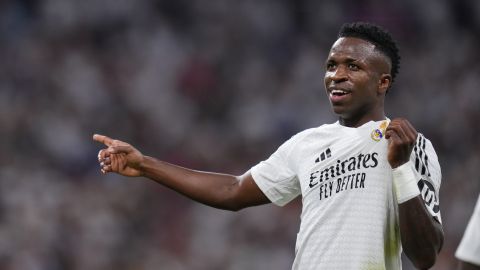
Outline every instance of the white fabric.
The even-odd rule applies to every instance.
[[[294,136],[283,144],[274,154],[251,169],[252,175],[258,186],[273,203],[282,206],[301,194],[302,198],[302,209],[301,222],[295,250],[296,254],[292,269],[308,270],[319,269],[393,269],[401,269],[401,244],[398,226],[398,207],[392,185],[392,170],[387,160],[387,143],[383,135],[373,132],[380,130],[382,121],[375,122],[371,121],[358,128],[348,128],[336,123],[306,130]],[[438,193],[441,175],[436,155],[429,141],[419,134],[416,147],[411,156],[411,164],[422,195],[430,212],[439,220]]]
[[[480,194],[474,210],[467,227],[465,233],[457,250],[455,254],[456,257],[461,260],[467,262],[480,266]]]
[[[399,204],[407,201],[419,195],[420,193],[414,173],[412,165],[410,161],[392,170],[393,184],[396,197]]]

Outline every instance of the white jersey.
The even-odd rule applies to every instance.
[[[375,122],[371,121],[357,128],[349,128],[336,123],[306,130],[294,136],[283,144],[274,154],[251,169],[252,176],[259,187],[273,203],[282,206],[301,194],[302,198],[302,209],[300,229],[298,235],[292,269],[308,270],[319,269],[341,270],[348,269],[401,269],[401,242],[399,232],[398,207],[392,185],[392,170],[387,160],[387,141],[384,137],[384,132],[389,120]],[[440,221],[438,194],[441,178],[440,168],[436,154],[430,142],[420,133],[411,156],[411,164],[414,166],[419,188],[430,213]]]
[[[474,212],[468,224],[467,228],[459,246],[455,254],[456,257],[461,260],[470,263],[480,266],[480,212],[480,194],[475,207]]]

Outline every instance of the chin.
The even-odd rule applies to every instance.
[[[337,117],[338,116],[341,119],[346,120],[354,118],[352,112],[350,111],[345,110],[345,108],[333,108],[333,111]]]
[[[345,109],[345,108],[340,106],[336,106],[332,105],[332,109],[335,114],[343,118],[344,116],[345,118],[348,114],[348,113]]]

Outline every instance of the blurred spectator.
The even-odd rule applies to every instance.
[[[324,60],[340,25],[355,20],[371,21],[389,28],[398,39],[402,57],[401,72],[387,98],[387,113],[390,117],[405,116],[435,144],[443,171],[443,183],[440,197],[446,241],[434,269],[452,269],[457,265],[453,255],[460,240],[480,189],[477,172],[480,160],[477,122],[480,118],[480,68],[475,64],[479,58],[480,1],[370,1],[360,4],[345,0],[330,2],[310,0],[294,1],[213,0],[209,1],[119,0],[89,1],[61,0],[7,0],[0,3],[0,112],[0,269],[10,270],[115,269],[206,269],[289,269],[294,256],[295,235],[299,222],[299,200],[284,208],[265,206],[236,213],[227,213],[197,204],[149,181],[127,181],[118,176],[100,177],[95,159],[98,148],[90,139],[93,132],[105,133],[127,140],[165,160],[200,169],[240,173],[271,154],[284,140],[301,130],[335,120],[324,94],[323,82]],[[403,269],[413,269],[407,263]]]

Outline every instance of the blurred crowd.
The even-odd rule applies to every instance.
[[[478,139],[480,112],[480,53],[480,2],[464,0],[391,1],[241,0],[82,0],[5,0],[0,2],[0,148],[0,269],[15,270],[193,269],[197,270],[290,269],[293,259],[301,202],[297,200],[282,208],[271,205],[257,207],[234,213],[213,209],[193,202],[151,181],[100,174],[96,154],[102,146],[91,141],[93,133],[105,134],[132,143],[145,154],[190,168],[240,174],[267,157],[286,139],[304,129],[335,121],[323,89],[324,60],[343,22],[370,21],[388,28],[397,40],[402,58],[400,73],[386,98],[388,117],[404,116],[433,143],[442,166],[443,178],[440,201],[446,241],[434,269],[452,269],[456,263],[453,254],[460,240],[479,193],[480,144]],[[405,259],[405,269],[413,269]]]

